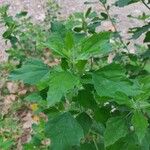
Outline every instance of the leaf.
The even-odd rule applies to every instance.
[[[3,34],[4,35],[2,35],[4,39],[10,39],[13,32],[13,30],[8,28]]]
[[[84,143],[84,145],[83,143],[79,149],[76,150],[96,150],[95,147],[94,143]]]
[[[50,106],[54,105],[60,101],[63,96],[65,96],[65,93],[66,95],[68,91],[73,89],[74,87],[79,85],[79,81],[78,77],[77,77],[72,74],[68,72],[64,72],[66,71],[62,72],[55,72],[50,75],[49,82],[49,89],[47,98],[48,102],[48,103]]]
[[[139,77],[139,82],[142,86],[142,92],[139,96],[138,94],[138,99],[143,100],[141,101],[146,100],[150,97],[150,91],[149,93],[150,89],[150,75],[146,75],[144,76],[139,76],[138,79]]]
[[[91,12],[92,8],[91,6],[90,9],[89,7],[86,13],[85,16],[87,18]]]
[[[16,17],[19,18],[27,16],[28,12],[26,11],[21,11],[20,13],[16,14]]]
[[[20,68],[15,70],[10,74],[9,79],[14,80],[21,80],[25,83],[31,84],[33,85],[39,82],[43,77],[43,76],[49,72],[49,70],[48,66],[44,64],[41,60],[35,59],[30,59],[32,60],[27,60],[25,64]]]
[[[8,140],[5,139],[4,141],[4,138],[0,136],[0,149],[3,150],[7,150],[11,149],[12,145],[13,147],[14,142],[10,140],[6,139]]]
[[[92,56],[97,55],[101,55],[106,54],[111,51],[110,39],[111,33],[109,32],[102,32],[98,34],[96,33],[89,37],[84,40],[83,41],[81,44],[81,51],[79,56],[78,57],[79,61],[80,59],[82,60],[87,59]]]
[[[107,0],[99,0],[101,3],[106,4],[107,2]]]
[[[102,12],[101,15],[104,19],[104,20],[108,19],[108,15],[106,13]]]
[[[122,7],[123,7],[130,4],[140,1],[141,0],[118,0],[116,3],[117,6]]]
[[[149,30],[146,34],[144,41],[146,44],[146,42],[150,42],[150,32]]]
[[[135,84],[128,79],[126,78],[125,71],[120,65],[116,64],[111,64],[109,65],[104,67],[97,71],[92,74],[93,82],[95,88],[99,96],[104,97],[110,97],[114,98],[115,97],[117,92],[120,92],[126,94],[128,96],[134,96],[138,94],[139,94],[140,90],[139,91],[139,86],[136,84]]]
[[[62,21],[54,21],[52,22],[51,23],[51,32],[53,33],[57,33],[63,35],[66,31],[66,29]]]
[[[107,148],[109,149],[106,150],[142,150],[138,144],[136,140],[134,140],[134,137],[130,134],[129,134],[124,138],[122,138],[114,144]]]
[[[74,99],[76,102],[77,104],[77,102],[82,106],[85,108],[95,109],[95,108],[97,105],[95,101],[94,97],[91,91],[86,89],[82,90],[81,89],[78,93],[78,94]]]
[[[37,102],[42,101],[42,98],[39,93],[34,92],[34,93],[31,94],[24,98],[26,100],[32,102]]]
[[[129,107],[132,107],[133,105],[133,104],[129,97],[125,94],[120,92],[116,92],[114,99],[114,101],[120,105],[125,105]]]
[[[140,144],[145,136],[148,126],[148,120],[147,119],[142,112],[139,111],[135,111],[133,116],[132,119],[132,123],[134,127],[135,132],[138,137]]]
[[[71,149],[72,146],[80,145],[80,141],[84,136],[83,130],[76,120],[74,119],[70,113],[64,113],[51,120],[49,120],[46,126],[46,131],[47,137],[51,139],[51,149],[54,150],[67,150]]]
[[[69,31],[66,35],[65,40],[65,44],[67,49],[69,50],[73,48],[74,44],[74,38],[72,33],[70,32]]]
[[[98,108],[94,110],[94,119],[98,122],[102,123],[106,123],[106,122],[110,116],[110,110],[107,108],[101,107],[103,108]]]
[[[54,53],[55,54],[56,54],[62,57],[67,58],[67,56],[64,52],[63,50],[65,49],[64,40],[64,39],[60,34],[56,33],[52,33],[49,37],[48,41],[45,43],[44,42],[44,46],[45,46],[51,49]]]
[[[87,60],[80,60],[76,63],[76,67],[78,71],[78,72],[82,74],[84,70],[87,63]]]
[[[92,120],[90,116],[86,113],[82,112],[84,113],[79,114],[76,118],[76,119],[83,129],[85,135],[88,134],[88,133],[90,129],[92,124]]]
[[[84,29],[81,27],[76,27],[72,30],[76,32],[80,32]]]
[[[149,25],[145,25],[141,27],[137,27],[130,29],[129,33],[133,33],[132,38],[135,39],[139,38],[141,35],[147,31],[148,31],[148,30],[150,27]]]
[[[125,119],[121,117],[112,117],[114,118],[110,118],[107,122],[106,127],[106,131],[105,129],[104,135],[105,147],[107,147],[113,144],[119,140],[121,138],[126,136],[128,132],[128,130]]]

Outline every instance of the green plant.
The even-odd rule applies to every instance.
[[[51,49],[55,58],[59,60],[57,65],[52,67],[45,64],[39,59],[30,59],[23,63],[22,67],[16,69],[10,74],[9,79],[14,80],[22,80],[25,84],[34,86],[36,90],[23,98],[32,103],[37,103],[38,109],[33,113],[37,114],[44,113],[47,117],[44,119],[40,119],[39,125],[34,125],[33,136],[31,142],[24,145],[24,149],[37,149],[68,150],[134,150],[149,150],[150,146],[150,130],[149,126],[150,114],[150,105],[149,101],[150,95],[149,89],[150,91],[149,48],[149,31],[143,30],[147,32],[144,40],[148,46],[144,46],[143,51],[141,51],[142,48],[137,46],[139,50],[134,54],[129,54],[128,47],[123,41],[121,36],[117,33],[103,31],[104,32],[96,33],[96,26],[92,26],[94,30],[91,31],[90,24],[94,23],[92,18],[86,19],[93,13],[90,8],[86,13],[79,13],[64,22],[58,21],[53,21],[51,24],[51,32],[47,41],[41,41],[40,46]],[[106,1],[100,0],[105,8],[105,15],[104,19],[110,19],[115,28],[115,24],[110,16]],[[118,39],[123,49],[116,50],[110,41]],[[108,63],[108,55],[113,52],[116,55],[111,64]],[[117,4],[125,5],[136,1],[129,1],[126,3],[120,1]],[[93,16],[98,19],[98,23],[102,21],[97,14]],[[78,18],[83,18],[78,22]]]
[[[9,15],[8,11],[9,9],[9,5],[5,5],[7,6],[1,6],[0,10],[1,22],[2,23],[5,25],[6,30],[3,34],[3,38],[4,38],[6,43],[10,42],[11,46],[11,47],[7,49],[7,53],[9,54],[9,60],[12,61],[12,60],[19,61],[20,63],[24,61],[27,57],[41,57],[41,54],[44,48],[39,46],[39,42],[43,41],[43,43],[46,39],[48,34],[49,34],[42,25],[39,25],[33,22],[26,11],[23,11],[17,14],[13,17],[14,16]]]

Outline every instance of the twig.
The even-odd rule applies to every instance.
[[[144,5],[150,10],[150,8],[144,0],[141,0]]]

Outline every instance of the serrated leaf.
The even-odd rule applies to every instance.
[[[133,116],[132,119],[132,123],[134,127],[135,132],[138,137],[140,144],[145,136],[148,126],[148,120],[147,119],[142,112],[139,111],[135,111]]]
[[[111,50],[110,39],[111,33],[109,32],[102,32],[100,33],[96,34],[98,33],[96,33],[92,35],[93,36],[87,38],[84,40],[83,41],[81,44],[81,51],[79,57],[78,55],[78,59],[87,59],[92,56],[97,55],[101,55],[109,53]]]
[[[44,42],[44,46],[45,46],[51,49],[54,53],[55,54],[56,54],[62,57],[67,58],[68,57],[67,54],[65,54],[63,50],[65,49],[64,40],[64,39],[60,34],[56,33],[52,33],[49,37],[48,41],[45,43]]]
[[[66,95],[68,91],[73,89],[74,87],[79,85],[79,81],[78,77],[77,77],[74,75],[68,72],[64,72],[66,71],[62,72],[57,72],[51,73],[49,80],[49,89],[47,98],[48,102],[48,103],[50,106],[54,105],[59,102],[60,102],[61,98]]]
[[[106,66],[101,69],[97,71],[92,74],[93,82],[95,88],[99,96],[104,97],[110,97],[114,98],[115,97],[117,92],[120,92],[126,94],[128,96],[134,96],[138,94],[140,92],[139,87],[137,84],[135,84],[128,79],[126,78],[124,69],[119,65],[117,64],[111,64],[107,66]]]
[[[139,96],[138,94],[137,99],[141,100],[144,101],[142,100],[147,100],[150,96],[150,91],[149,93],[150,89],[150,75],[147,75],[143,76],[139,76],[139,81],[142,86],[142,91],[143,91]]]
[[[32,85],[38,83],[43,77],[43,76],[49,72],[49,70],[48,66],[44,64],[41,60],[35,59],[30,59],[32,60],[27,60],[27,62],[20,68],[15,70],[9,75],[9,79],[14,80],[21,80],[25,83],[32,84]]]
[[[119,140],[120,138],[124,137],[128,134],[128,130],[125,119],[121,117],[114,117],[112,118],[111,118],[107,121],[106,128],[104,135],[105,147],[107,147],[113,144]]]
[[[64,113],[51,120],[49,120],[46,126],[46,130],[47,136],[48,137],[51,139],[51,150],[67,150],[71,149],[72,146],[80,145],[80,141],[84,136],[83,130],[76,120],[74,119],[70,113]]]

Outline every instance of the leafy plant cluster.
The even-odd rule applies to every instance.
[[[38,107],[34,114],[44,113],[48,119],[41,118],[39,124],[33,126],[33,131],[32,140],[23,146],[25,150],[33,149],[71,150],[145,150],[149,150],[150,146],[150,130],[149,126],[150,114],[150,105],[149,101],[150,95],[150,79],[149,44],[150,40],[149,31],[150,26],[148,22],[143,27],[139,27],[129,30],[133,34],[133,38],[138,37],[145,32],[144,43],[142,46],[136,46],[137,50],[134,54],[129,53],[128,45],[123,41],[115,26],[115,24],[109,13],[109,8],[106,0],[98,0],[106,9],[100,15],[89,8],[86,13],[76,13],[65,21],[52,21],[50,33],[45,41],[41,40],[39,43],[40,47],[44,47],[50,49],[55,57],[59,60],[57,65],[53,66],[48,66],[39,59],[29,59],[16,69],[9,75],[9,80],[18,80],[22,81],[26,84],[35,87],[36,90],[23,98],[30,103],[37,103]],[[116,31],[104,31],[97,33],[96,28],[106,19],[110,20]],[[137,1],[130,0],[126,1],[118,0],[116,5],[120,6],[124,6]],[[113,53],[115,54],[112,63],[108,63],[108,56]],[[149,16],[144,14],[138,18],[146,20]],[[149,7],[147,3],[143,1],[145,6]]]

